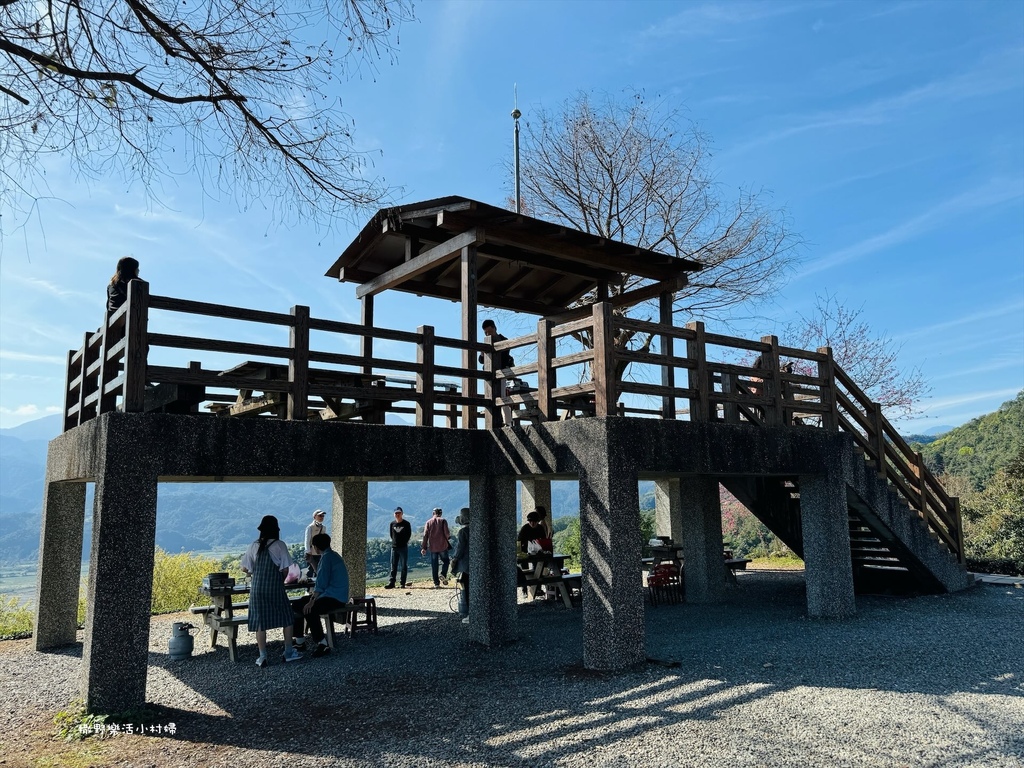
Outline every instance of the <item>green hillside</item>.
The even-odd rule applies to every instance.
[[[1007,466],[1024,444],[1024,389],[1014,399],[1003,404],[997,411],[980,417],[952,430],[933,442],[919,447],[929,468],[937,474],[951,474],[969,479],[976,489],[983,488],[999,469]]]

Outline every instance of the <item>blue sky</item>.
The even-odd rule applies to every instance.
[[[921,367],[933,387],[922,417],[898,425],[906,433],[960,423],[993,409],[1024,387],[1024,4],[1017,2],[788,2],[748,3],[434,1],[417,4],[417,21],[402,27],[398,63],[339,87],[345,110],[354,117],[359,147],[383,151],[374,168],[410,202],[453,193],[501,205],[511,186],[501,163],[511,150],[513,82],[526,120],[536,105],[555,106],[581,89],[619,94],[635,88],[680,108],[713,138],[712,167],[727,197],[741,188],[765,190],[806,242],[798,270],[776,299],[737,321],[754,336],[778,332],[826,291],[862,311],[864,320],[902,343],[901,364]],[[0,254],[0,428],[59,411],[67,351],[100,323],[105,285],[119,256],[136,255],[153,293],[286,312],[294,304],[311,305],[314,316],[352,320],[360,315],[353,287],[321,276],[365,221],[361,218],[330,233],[273,223],[271,209],[208,199],[188,173],[161,184],[153,203],[139,186],[114,178],[82,183],[57,161],[47,161],[47,176],[57,199],[43,202],[38,220],[17,231],[5,231]],[[428,321],[442,333],[457,333],[456,306],[386,293],[377,303],[377,324],[411,330]]]

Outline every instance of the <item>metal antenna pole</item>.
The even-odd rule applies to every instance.
[[[521,113],[517,107],[517,85],[514,83],[514,108],[511,114],[514,120],[514,175],[515,197],[515,209],[518,215],[522,213],[522,204],[520,179],[519,120]]]

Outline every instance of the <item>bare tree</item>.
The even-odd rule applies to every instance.
[[[902,345],[898,344],[885,332],[875,333],[862,318],[862,309],[849,309],[833,294],[817,295],[814,311],[786,327],[783,336],[787,345],[805,349],[827,346],[832,348],[834,359],[870,398],[881,405],[891,417],[904,418],[919,412],[922,399],[931,391],[918,366],[907,369],[898,364],[898,359]]]
[[[662,103],[648,104],[641,93],[633,93],[625,101],[606,96],[596,99],[582,91],[553,111],[539,109],[526,123],[523,138],[521,183],[533,216],[563,222],[577,229],[671,255],[697,260],[705,265],[675,297],[674,312],[705,319],[723,318],[731,308],[769,296],[778,288],[795,262],[794,247],[798,242],[781,211],[769,208],[758,194],[741,191],[731,201],[709,172],[708,138],[678,111]],[[610,288],[615,294],[645,283],[644,279],[624,274],[619,285]]]
[[[327,91],[334,80],[373,70],[379,60],[394,57],[397,26],[412,17],[411,0],[325,0],[320,5],[282,0],[106,0],[0,0],[0,152],[5,160],[0,175],[0,205],[24,216],[47,190],[44,157],[52,153],[68,159],[74,171],[88,178],[119,172],[128,180],[141,180],[152,194],[155,180],[186,170],[197,170],[207,192],[227,192],[243,203],[270,196],[278,216],[286,211],[327,222],[341,211],[378,202],[385,191],[381,183],[366,174],[367,155],[354,149],[350,121]]]

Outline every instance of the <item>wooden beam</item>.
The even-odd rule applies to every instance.
[[[612,297],[608,302],[613,308],[617,308],[629,306],[657,297],[665,293],[673,294],[688,283],[685,275],[680,277],[647,285]],[[554,323],[559,324],[584,317],[592,313],[592,305],[584,305],[549,317]]]
[[[473,228],[458,235],[364,283],[357,288],[356,294],[358,298],[378,293],[398,285],[428,270],[449,259],[454,258],[465,248],[472,247],[483,241],[484,233],[481,228]]]
[[[600,237],[589,247],[571,242],[571,233],[566,231],[567,238],[556,239],[546,234],[518,231],[511,225],[503,227],[498,231],[489,231],[487,237],[489,243],[508,245],[573,261],[659,280],[664,280],[678,275],[681,269],[699,270],[700,264],[655,252],[641,252],[637,255],[620,255],[607,252],[608,241]],[[469,223],[466,217],[459,214],[443,211],[437,214],[437,226],[449,230],[465,229]],[[580,233],[585,239],[594,237],[585,233]]]
[[[462,247],[460,256],[461,266],[462,337],[464,341],[476,342],[478,338],[477,333],[477,304],[478,300],[477,269],[477,254],[475,245]],[[466,405],[462,410],[462,427],[475,429],[477,424],[476,407]],[[477,378],[467,376],[462,378],[462,396],[474,398],[477,394]],[[477,363],[476,353],[466,350],[462,350],[462,369],[476,371]]]

